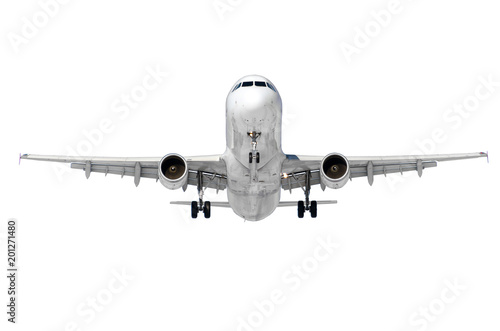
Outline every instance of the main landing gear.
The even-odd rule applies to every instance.
[[[192,218],[197,218],[199,212],[202,211],[204,215],[205,218],[210,218],[211,214],[211,205],[210,201],[202,202],[192,201],[191,206],[191,214]],[[199,202],[202,207],[201,209],[199,206]]]
[[[310,186],[310,171],[306,171],[305,176],[305,184],[302,188],[304,192],[305,196],[305,202],[303,201],[298,201],[297,205],[298,215],[299,218],[303,218],[305,213],[305,211],[309,211],[312,218],[316,218],[317,216],[317,201],[314,200],[312,201],[309,200],[311,184]]]
[[[205,218],[207,218],[207,219],[211,217],[211,205],[210,201],[203,201],[204,188],[203,187],[203,176],[202,172],[198,172],[197,178],[198,182],[197,184],[199,199],[199,201],[192,201],[191,204],[191,215],[193,219],[197,217],[199,212],[203,212]]]

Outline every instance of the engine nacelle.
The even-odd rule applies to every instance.
[[[188,177],[188,169],[186,160],[180,155],[176,154],[168,154],[163,157],[159,163],[158,168],[158,173],[160,182],[167,188],[172,190],[177,189],[183,187],[187,183]]]
[[[322,184],[329,188],[336,189],[342,188],[346,184],[349,179],[350,175],[350,170],[349,163],[346,157],[338,153],[330,153],[322,160],[320,168],[320,176]]]

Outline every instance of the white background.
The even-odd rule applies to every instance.
[[[401,1],[399,13],[348,63],[340,48],[342,42],[353,44],[357,29],[374,20],[369,12],[386,9],[389,1],[237,1],[221,20],[211,0],[199,1],[70,1],[16,51],[8,37],[22,32],[24,21],[41,11],[38,1],[3,2],[0,8],[2,35],[0,69],[1,99],[1,258],[6,261],[5,227],[8,217],[19,219],[19,313],[16,327],[5,321],[6,278],[1,283],[2,330],[66,330],[75,322],[81,330],[234,330],[256,310],[253,301],[267,300],[275,289],[284,291],[286,299],[254,330],[420,330],[408,320],[432,302],[442,311],[423,329],[438,330],[498,329],[500,300],[498,184],[498,129],[499,87],[455,128],[442,119],[447,109],[473,95],[481,76],[500,81],[499,9],[490,1]],[[365,179],[355,179],[339,191],[311,190],[313,199],[339,199],[337,206],[320,206],[317,219],[296,219],[296,208],[282,208],[260,223],[245,222],[228,209],[213,209],[211,220],[188,218],[189,209],[168,204],[172,200],[194,200],[196,189],[173,191],[145,178],[136,189],[131,178],[93,174],[87,181],[82,171],[74,170],[59,178],[51,164],[27,161],[18,166],[17,153],[67,154],[86,138],[82,132],[96,129],[103,118],[111,119],[114,130],[92,147],[92,154],[104,156],[161,156],[170,152],[192,155],[223,153],[225,146],[225,98],[233,83],[243,75],[263,74],[277,86],[284,104],[283,150],[287,153],[321,155],[336,151],[348,155],[384,155],[413,153],[439,127],[447,138],[431,147],[435,153],[491,151],[490,164],[483,159],[444,163],[422,175],[377,177],[371,188]],[[148,66],[170,72],[168,78],[123,120],[112,111],[112,103],[141,83]],[[282,279],[283,274],[312,255],[319,238],[329,238],[341,244],[294,292]],[[104,295],[115,269],[135,277],[89,322],[76,311],[91,296]],[[438,306],[446,280],[457,281],[466,287],[453,302]],[[283,192],[283,200],[302,199],[302,192]],[[226,200],[225,193],[209,193],[212,200]]]

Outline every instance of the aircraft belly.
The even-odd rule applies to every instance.
[[[281,190],[281,175],[280,170],[282,161],[278,154],[267,164],[258,170],[255,177],[252,178],[250,169],[238,161],[234,156],[230,156],[225,159],[228,172],[227,189],[228,200],[231,207],[236,214],[247,220],[255,221],[263,219],[271,214],[275,209],[279,203]]]

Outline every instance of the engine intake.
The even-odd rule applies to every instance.
[[[325,156],[321,163],[320,170],[321,183],[330,188],[336,189],[341,188],[346,184],[349,179],[350,175],[350,171],[349,162],[346,157],[338,153],[332,153]]]
[[[166,187],[173,190],[179,188],[183,186],[187,183],[188,175],[188,169],[186,160],[180,155],[176,154],[168,154],[163,157],[159,163],[158,169],[160,182]]]

